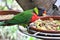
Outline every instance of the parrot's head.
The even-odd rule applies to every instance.
[[[33,11],[35,11],[33,12],[39,16],[45,16],[46,14],[46,10],[43,8],[39,8],[35,7]]]

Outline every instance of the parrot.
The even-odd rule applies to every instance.
[[[29,10],[27,10],[23,12],[19,13],[16,15],[11,19],[4,22],[0,22],[0,26],[3,25],[10,25],[19,24],[25,26],[30,23],[36,21],[34,20],[38,20],[40,17],[39,18],[40,13],[39,15],[38,10],[37,8]],[[36,12],[33,11],[35,10]],[[37,10],[38,11],[36,11],[36,10]]]
[[[10,25],[19,24],[24,25],[25,24],[29,24],[29,23],[34,21],[38,19],[39,17],[32,11],[34,10],[26,10],[26,11],[19,13],[16,15],[11,19],[4,22],[0,22],[0,26],[6,25]]]

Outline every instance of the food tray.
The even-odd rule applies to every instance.
[[[20,31],[21,32],[27,35],[32,36],[32,37],[35,37],[40,39],[52,39],[52,40],[60,40],[60,34],[42,33],[42,32],[37,32],[33,30],[29,30],[26,28],[28,30],[24,31],[21,29],[20,25],[18,28],[19,28]],[[30,33],[28,33],[33,31],[34,33],[33,34]],[[28,31],[30,31],[28,32]],[[47,34],[47,35],[46,34]]]

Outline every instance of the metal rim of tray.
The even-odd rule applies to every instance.
[[[49,39],[60,40],[60,36],[58,37],[53,37],[51,36],[52,37],[46,36],[42,36],[36,34],[40,33],[40,32],[38,32],[34,34],[31,34],[27,32],[25,32],[18,27],[19,31],[26,35],[34,37],[40,39]],[[52,35],[60,35],[60,34],[55,34],[43,33],[41,32],[41,35],[42,34],[46,34],[49,35],[47,34]]]

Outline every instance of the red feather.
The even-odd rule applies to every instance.
[[[39,15],[38,17],[34,12],[30,22],[34,22],[35,20],[39,19]]]

